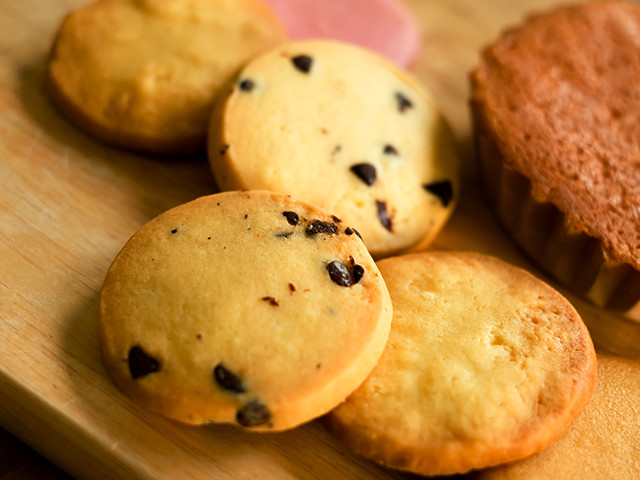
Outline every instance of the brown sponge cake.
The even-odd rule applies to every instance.
[[[506,32],[482,53],[479,66],[471,75],[472,90],[471,103],[477,137],[479,155],[487,190],[503,224],[520,246],[544,269],[565,285],[598,305],[625,311],[633,307],[640,298],[640,236],[637,226],[640,220],[640,132],[636,125],[640,109],[640,90],[635,87],[640,71],[640,4],[606,0],[565,7],[530,18],[522,25]]]

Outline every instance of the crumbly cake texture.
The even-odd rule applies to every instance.
[[[104,141],[125,148],[163,154],[189,154],[206,150],[206,134],[212,99],[220,87],[241,65],[254,56],[287,39],[284,28],[271,10],[261,0],[99,0],[71,12],[64,21],[56,37],[48,67],[48,90],[53,101],[74,124]]]
[[[215,178],[221,189],[263,189],[288,193],[334,212],[359,231],[375,259],[405,250],[425,248],[440,231],[457,203],[459,192],[458,170],[459,162],[453,136],[432,98],[414,77],[380,56],[356,46],[329,40],[311,40],[284,44],[254,59],[239,72],[215,103],[209,138],[209,158]]]
[[[640,71],[640,5],[632,2],[605,0],[569,6],[531,17],[521,25],[509,30],[483,51],[479,65],[471,76],[472,91],[471,98],[479,155],[488,192],[502,222],[515,240],[534,261],[566,286],[598,305],[627,311],[640,300],[640,245],[637,226],[640,221],[640,134],[636,126],[637,114],[640,109],[640,92],[634,88]]]
[[[577,419],[565,435],[553,445],[539,454],[518,462],[488,470],[478,472],[470,477],[474,480],[546,480],[550,478],[578,478],[588,480],[598,480],[608,478],[632,479],[638,477],[640,452],[638,441],[640,432],[640,361],[598,353],[598,378],[592,399],[582,415]]]
[[[99,332],[104,362],[119,387],[139,404],[173,419],[190,424],[226,422],[255,431],[277,431],[292,428],[331,410],[362,383],[381,355],[388,335],[392,313],[389,294],[376,266],[358,235],[338,218],[308,204],[277,193],[252,191],[223,193],[200,198],[159,215],[135,233],[115,259],[106,276],[100,298]]]
[[[587,404],[593,390],[596,377],[596,357],[588,331],[578,314],[568,301],[548,285],[525,271],[492,257],[476,253],[456,252],[422,252],[380,260],[378,266],[387,284],[393,304],[393,323],[387,346],[377,366],[360,388],[325,418],[328,429],[354,452],[390,467],[426,475],[454,474],[515,460],[540,451],[562,435]]]

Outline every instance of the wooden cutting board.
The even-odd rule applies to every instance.
[[[107,268],[122,245],[141,225],[166,209],[215,190],[205,157],[191,160],[161,160],[125,153],[96,142],[67,123],[49,103],[43,91],[43,73],[50,45],[64,14],[86,0],[0,0],[0,424],[78,478],[187,479],[407,479],[413,476],[389,471],[349,454],[316,423],[286,433],[262,435],[245,433],[229,426],[185,427],[138,408],[117,390],[101,364],[96,333],[98,293]],[[423,31],[423,50],[413,70],[434,93],[460,140],[465,162],[463,203],[432,248],[474,250],[494,254],[543,276],[528,264],[502,232],[486,206],[476,181],[469,131],[467,74],[476,62],[479,49],[505,27],[519,21],[524,14],[560,3],[556,0],[407,0]],[[638,327],[573,299],[600,345],[637,356]]]

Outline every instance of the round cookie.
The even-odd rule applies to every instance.
[[[413,76],[399,69],[382,57],[359,47],[329,40],[312,40],[284,44],[256,58],[239,71],[229,88],[216,100],[210,128],[209,158],[217,183],[223,190],[242,189],[264,189],[286,193],[321,206],[335,213],[359,231],[373,256],[380,257],[405,250],[424,248],[436,236],[454,209],[458,198],[458,157],[452,135],[431,97]]]
[[[373,368],[383,350],[390,329],[391,307],[388,292],[377,268],[357,234],[335,216],[284,195],[260,191],[222,193],[198,199],[165,212],[141,228],[124,247],[110,267],[101,292],[99,330],[104,362],[119,387],[138,403],[173,419],[187,423],[228,422],[258,431],[276,431],[291,428],[327,412],[353,391]]]
[[[549,286],[527,272],[493,257],[475,253],[455,252],[432,252],[411,254],[382,260],[378,264],[391,296],[394,313],[388,344],[378,364],[363,385],[327,417],[327,427],[353,451],[390,467],[426,475],[454,474],[515,460],[539,451],[557,439],[586,406],[593,391],[596,375],[596,357],[589,334],[579,315],[567,300]]]
[[[106,142],[125,148],[165,154],[173,153],[188,154],[205,150],[207,125],[213,98],[217,91],[233,72],[252,57],[287,39],[284,29],[273,12],[259,0],[99,0],[71,12],[64,21],[57,35],[48,67],[48,85],[51,98],[74,124]]]

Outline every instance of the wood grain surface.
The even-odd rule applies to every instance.
[[[43,90],[43,72],[55,32],[66,12],[87,2],[80,0],[0,0],[0,425],[77,478],[96,479],[408,479],[414,476],[386,470],[348,453],[315,422],[284,434],[251,435],[230,426],[185,427],[138,408],[114,386],[100,361],[97,337],[97,306],[99,290],[109,264],[127,239],[143,224],[166,209],[215,190],[206,159],[160,159],[127,153],[96,142],[66,122],[50,104]],[[474,250],[494,254],[539,274],[522,256],[502,232],[486,205],[476,182],[469,127],[467,75],[476,62],[480,48],[527,13],[542,10],[559,3],[555,0],[412,0],[406,2],[419,20],[423,35],[423,49],[413,71],[432,90],[458,136],[465,163],[463,201],[433,248]],[[574,300],[599,345],[637,356],[638,326]]]

